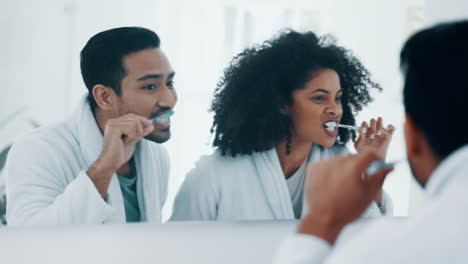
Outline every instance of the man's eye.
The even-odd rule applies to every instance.
[[[153,90],[157,88],[155,84],[149,84],[147,85],[146,85],[142,88],[145,90]]]
[[[337,97],[336,100],[337,102],[341,102],[342,101],[342,97],[340,96],[341,97]]]
[[[169,81],[167,84],[168,87],[174,87],[174,81]]]

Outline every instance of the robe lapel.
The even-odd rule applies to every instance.
[[[285,219],[295,219],[290,196],[275,148],[268,151],[256,153],[252,155],[259,179],[262,185],[264,193],[266,197],[274,216],[276,220]]]
[[[157,168],[158,158],[154,150],[151,145],[153,143],[143,139],[138,143],[135,154],[137,173],[137,190],[138,200],[140,208],[141,218],[142,221],[157,222],[161,222],[161,202],[160,189],[162,168]]]
[[[98,159],[102,150],[103,142],[103,137],[99,129],[94,116],[91,110],[86,95],[81,99],[79,111],[75,117],[78,123],[78,138],[82,155],[88,168]],[[124,205],[119,183],[115,174],[114,173],[108,191],[107,202],[115,209],[116,213],[108,222],[113,223],[126,223]]]
[[[331,156],[330,152],[325,149],[321,146],[316,144],[313,144],[311,153],[309,155],[308,160],[308,164],[316,162],[330,157]],[[308,207],[306,199],[306,194],[304,194],[303,197],[303,203],[302,207],[301,218],[305,216],[306,215],[308,211]],[[307,166],[306,168],[305,174],[306,179],[304,179],[304,188],[305,188],[307,180]]]

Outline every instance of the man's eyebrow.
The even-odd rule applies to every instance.
[[[150,79],[160,79],[164,77],[164,74],[147,74],[137,79],[137,81],[144,81]],[[175,76],[175,72],[171,72],[168,76],[169,79],[171,79]]]
[[[148,74],[146,75],[145,75],[137,79],[137,81],[144,81],[150,79],[161,79],[163,76],[163,74]]]

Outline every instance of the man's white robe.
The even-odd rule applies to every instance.
[[[106,200],[102,198],[86,172],[101,154],[103,143],[103,137],[85,96],[80,103],[79,107],[69,120],[54,126],[38,129],[15,143],[8,156],[6,171],[7,221],[10,226],[52,225],[65,224],[82,224],[125,223],[125,208],[119,182],[115,174],[113,175]],[[142,221],[161,222],[161,209],[166,199],[169,170],[169,160],[167,152],[163,146],[144,139],[137,144],[134,156],[137,173],[137,192]]]
[[[465,146],[451,155],[442,162],[433,173],[426,185],[425,196],[422,206],[412,215],[405,220],[397,221],[393,219],[376,219],[361,229],[360,233],[343,243],[338,243],[333,249],[327,242],[317,237],[297,234],[287,238],[283,243],[274,263],[289,264],[324,263],[328,264],[357,263],[365,264],[384,263],[392,264],[399,263],[423,263],[427,264],[446,263],[467,263],[468,259],[468,209],[468,197],[466,193],[468,186],[468,146]]]

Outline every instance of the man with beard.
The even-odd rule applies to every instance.
[[[160,144],[170,139],[170,123],[168,115],[176,104],[177,98],[173,82],[174,72],[165,54],[160,48],[160,39],[152,30],[135,27],[125,27],[108,30],[97,34],[90,39],[81,52],[81,73],[88,92],[71,118],[65,122],[37,130],[15,143],[9,155],[6,174],[7,218],[9,225],[18,226],[76,224],[98,224],[136,222],[144,221],[161,222],[161,209],[166,199],[169,168],[169,158],[166,150]]]

